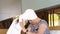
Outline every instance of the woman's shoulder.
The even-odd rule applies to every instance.
[[[42,19],[39,21],[46,22],[48,22],[46,20]]]
[[[47,26],[47,21],[42,19],[38,22],[41,24],[46,24]]]

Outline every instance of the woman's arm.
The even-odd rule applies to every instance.
[[[38,32],[37,33],[31,32],[30,31],[31,28],[29,26],[28,31],[27,33],[30,34],[44,34],[45,31],[47,26],[45,25],[47,24],[41,24],[39,27]]]
[[[35,34],[44,34],[45,30],[46,30],[47,26],[46,24],[41,24],[39,27],[38,32]]]

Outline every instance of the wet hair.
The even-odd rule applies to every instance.
[[[30,23],[29,24],[29,20],[28,19],[28,23],[26,23],[24,27],[27,29]],[[17,24],[19,21],[19,19],[17,19]]]
[[[17,19],[17,24],[19,21],[19,19]]]
[[[29,19],[27,24],[26,22],[25,28],[27,29],[30,23],[29,24]]]

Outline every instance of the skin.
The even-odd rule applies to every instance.
[[[28,27],[27,30],[28,30],[27,34],[44,34],[45,28],[46,30],[47,25],[43,24],[42,23],[39,27],[39,29],[37,33],[33,32],[30,32],[30,29],[32,28]],[[29,20],[30,24],[33,24],[33,26],[36,26],[41,19],[39,18],[37,18],[33,20]],[[23,29],[21,30],[26,31],[25,27],[24,29],[24,23],[20,23],[20,25],[21,25]],[[24,22],[24,21],[23,20],[23,22]]]

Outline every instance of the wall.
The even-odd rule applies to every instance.
[[[21,2],[20,0],[0,0],[0,21],[3,20],[4,20],[13,16],[20,15],[21,13],[21,8],[20,3],[21,5],[20,1]]]
[[[10,17],[13,16],[18,15],[21,13],[21,4],[20,6],[21,2],[22,1],[22,14],[26,9],[30,8],[35,10],[47,7],[60,4],[60,0],[5,0],[0,0],[0,15],[3,17],[0,17],[0,20],[3,20]],[[8,16],[9,16],[9,17],[8,17]]]
[[[35,10],[47,7],[50,7],[51,6],[60,4],[60,0],[22,0],[22,12],[23,10],[22,14],[26,9],[29,9],[30,8]]]
[[[21,13],[21,4],[20,6],[21,2],[20,0],[0,0],[0,21],[3,20],[7,19],[13,16],[20,15]],[[0,29],[0,34],[6,34],[7,30],[8,29]]]

